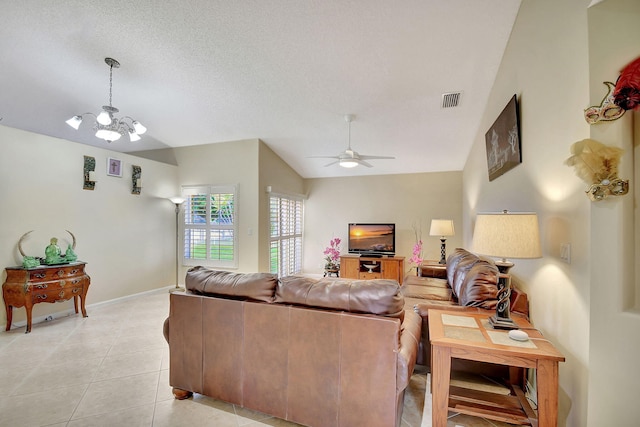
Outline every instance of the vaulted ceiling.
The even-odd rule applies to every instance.
[[[37,0],[21,1],[0,0],[0,124],[122,152],[130,152],[260,138],[304,178],[461,170],[479,127],[479,123],[521,2],[517,0],[413,0],[398,2],[387,0],[174,0],[149,1]],[[100,111],[102,105],[109,105],[109,69],[103,58],[116,58],[122,66],[113,70],[113,106],[120,109],[119,116],[132,116],[149,129],[139,142],[130,142],[127,136],[111,143],[96,138],[88,119],[77,132],[64,123],[75,114]],[[344,168],[310,156],[336,155],[347,148],[348,130],[344,114],[355,114],[351,127],[351,147],[360,153],[396,157],[392,160],[371,160],[372,167]],[[458,107],[441,108],[443,93],[461,92]]]

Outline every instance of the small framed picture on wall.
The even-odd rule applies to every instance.
[[[109,176],[122,177],[122,162],[121,160],[109,157],[108,159],[107,157],[107,175]]]

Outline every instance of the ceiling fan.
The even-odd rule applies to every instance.
[[[395,157],[388,156],[384,156],[362,155],[352,149],[350,139],[351,133],[350,131],[351,123],[356,116],[349,114],[344,116],[345,121],[347,122],[349,131],[348,136],[348,146],[346,150],[335,156],[311,156],[308,158],[319,158],[336,159],[336,160],[325,165],[327,167],[338,163],[341,167],[350,168],[360,165],[368,167],[373,167],[365,160],[384,159],[395,159]]]

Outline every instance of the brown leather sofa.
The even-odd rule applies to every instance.
[[[170,383],[178,400],[198,393],[298,423],[311,426],[400,426],[404,392],[410,380],[417,356],[421,327],[420,316],[411,310],[405,312],[403,296],[397,281],[385,280],[356,281],[337,279],[316,279],[294,276],[278,279],[275,275],[262,273],[242,274],[210,270],[202,267],[189,269],[186,278],[187,291],[170,294],[170,316],[165,322],[164,332],[170,347]]]
[[[497,287],[499,271],[494,261],[489,258],[481,257],[461,248],[457,248],[447,257],[446,278],[425,277],[410,275],[405,278],[403,284],[403,292],[407,309],[411,307],[422,317],[422,334],[417,364],[430,366],[430,346],[428,324],[428,313],[429,309],[465,311],[485,310],[489,316],[495,313],[497,302]],[[510,309],[513,316],[524,316],[528,318],[529,312],[527,295],[512,284],[510,298]],[[469,365],[470,370],[477,371],[477,367]],[[487,367],[481,367],[481,371]]]

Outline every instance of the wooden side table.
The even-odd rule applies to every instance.
[[[488,323],[489,312],[470,312],[429,310],[429,330],[432,349],[432,427],[446,427],[448,410],[514,424],[535,425],[542,427],[557,427],[558,393],[558,364],[565,360],[564,356],[538,332],[532,329],[526,331],[530,337],[530,341],[520,342],[509,339],[506,331],[492,329]],[[537,415],[530,406],[522,390],[514,384],[515,377],[511,378],[513,395],[508,396],[450,387],[451,358],[480,361],[520,368],[536,368],[538,408]],[[513,316],[514,320],[520,328],[532,328],[531,324],[523,318]],[[511,369],[512,377],[516,375],[516,369]]]
[[[27,316],[27,323],[26,334],[31,331],[33,305],[44,302],[54,303],[68,300],[74,297],[74,304],[75,312],[78,313],[78,297],[80,301],[80,306],[83,317],[87,317],[85,306],[86,297],[90,283],[90,278],[85,271],[86,262],[76,262],[68,264],[47,266],[43,265],[33,268],[15,267],[6,267],[7,278],[2,286],[7,318],[6,331],[10,330],[12,321],[13,307],[25,307]]]

